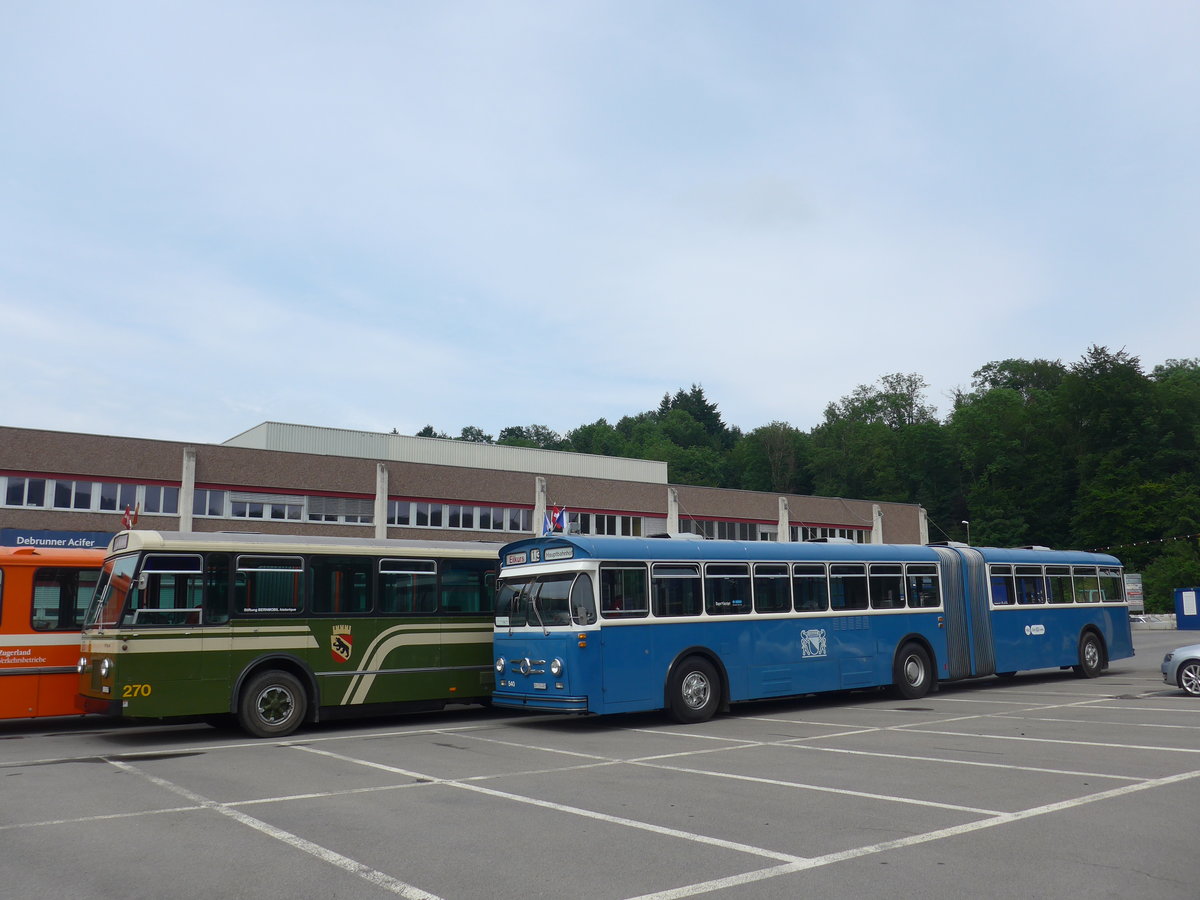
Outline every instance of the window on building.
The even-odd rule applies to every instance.
[[[388,524],[396,526],[406,526],[410,524],[412,503],[406,500],[388,500]]]
[[[165,515],[178,515],[178,508],[179,488],[175,486],[163,485],[147,485],[144,489],[144,501],[142,508],[144,512]],[[220,494],[221,511],[213,513],[195,513],[203,515],[224,515],[224,491],[210,491],[209,494]],[[194,509],[198,511],[200,507],[197,503]]]
[[[40,478],[31,478],[8,476],[5,497],[6,506],[44,507],[46,498],[46,479]]]
[[[227,492],[222,490],[202,489],[195,489],[194,498],[193,515],[204,517],[224,517],[226,513],[226,502]],[[147,493],[147,501],[149,504],[149,493]],[[150,513],[149,505],[145,508]]]
[[[89,510],[91,506],[91,500],[93,483],[89,481],[78,481],[59,479],[54,481],[52,506],[57,509],[76,509]]]
[[[311,496],[307,498],[308,521],[337,522],[349,524],[371,524],[374,519],[374,499]]]
[[[124,511],[127,507],[131,509],[137,505],[137,485],[128,483],[101,482],[99,486],[99,510],[104,511]]]

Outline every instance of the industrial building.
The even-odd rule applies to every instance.
[[[689,532],[715,538],[794,541],[841,537],[864,543],[926,543],[928,538],[925,510],[916,505],[670,484],[667,463],[432,438],[266,422],[217,445],[0,427],[0,545],[101,546],[128,521],[149,529],[204,532],[231,531],[420,539],[505,541],[543,532],[549,522],[585,534],[636,535]]]

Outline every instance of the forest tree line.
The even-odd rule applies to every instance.
[[[1061,549],[1101,550],[1119,556],[1129,572],[1142,572],[1148,612],[1173,612],[1173,588],[1200,585],[1200,359],[1170,360],[1146,373],[1137,357],[1094,346],[1074,365],[1059,361],[1010,359],[986,364],[974,373],[970,390],[956,391],[949,414],[942,420],[926,399],[927,382],[918,374],[888,374],[827,406],[822,422],[807,432],[777,420],[747,432],[727,425],[699,385],[664,396],[657,409],[626,416],[613,425],[603,418],[561,434],[541,425],[507,427],[494,437],[471,425],[453,439],[666,461],[672,483],[913,503],[927,509],[931,540],[965,540],[968,520],[972,544],[998,546],[1044,545]],[[427,426],[419,436],[451,437]]]

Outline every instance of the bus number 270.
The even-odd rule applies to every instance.
[[[149,697],[152,692],[152,686],[149,684],[127,684],[123,686],[122,696],[124,700],[139,697]]]

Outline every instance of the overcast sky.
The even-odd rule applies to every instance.
[[[0,425],[217,443],[265,420],[412,434],[428,423],[445,433],[539,423],[559,431],[656,407],[663,394],[698,383],[729,424],[748,430],[778,419],[809,430],[828,404],[887,373],[920,373],[941,415],[982,364],[1009,357],[1078,360],[1092,343],[1129,351],[1149,370],[1168,359],[1200,357],[1200,6],[1191,0],[975,2],[653,2],[117,2],[7,4],[0,36]]]

